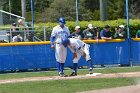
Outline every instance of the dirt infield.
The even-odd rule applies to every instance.
[[[76,79],[80,79],[95,78],[116,78],[131,77],[140,77],[140,72],[132,72],[128,73],[121,73],[105,74],[89,75],[81,75],[70,77],[64,77],[54,76],[38,77],[32,77],[24,78],[14,79],[10,79],[0,80],[0,84],[13,83],[25,82],[34,81],[44,81],[49,80],[47,81],[52,80],[65,80]],[[79,92],[82,93],[139,93],[140,89],[140,85],[135,85],[137,86],[129,86],[125,87],[113,88],[108,89],[96,90],[91,91]],[[138,84],[140,84],[140,81],[138,81]]]
[[[13,83],[23,82],[34,81],[42,81],[46,80],[44,81],[49,80],[65,80],[76,79],[80,79],[95,78],[116,78],[131,77],[140,77],[140,72],[131,72],[129,73],[119,73],[105,74],[101,74],[94,76],[96,75],[89,75],[91,76],[87,75],[81,75],[70,77],[65,77],[53,76],[39,77],[30,77],[26,78],[12,79],[8,79],[0,80],[0,84]]]
[[[132,86],[120,87],[107,89],[95,90],[91,91],[79,92],[82,93],[140,93],[140,85],[136,85]]]

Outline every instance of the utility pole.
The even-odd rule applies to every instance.
[[[78,0],[76,0],[76,27],[78,24],[78,20],[79,22],[78,15]]]
[[[26,20],[26,0],[21,0],[22,13],[22,18],[23,16]]]
[[[107,20],[107,0],[100,0],[100,20],[103,21]]]

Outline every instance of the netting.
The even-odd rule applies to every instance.
[[[23,19],[25,19],[23,17],[13,14],[3,10],[0,10],[1,18],[1,26],[7,25],[11,25],[13,23],[17,23],[17,22],[20,18]]]

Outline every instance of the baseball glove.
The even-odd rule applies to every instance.
[[[74,58],[77,58],[77,53],[74,53]]]

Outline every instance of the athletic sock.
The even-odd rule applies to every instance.
[[[73,63],[73,72],[77,73],[77,69],[78,63]]]
[[[61,72],[61,63],[60,62],[56,62],[56,66],[60,75]]]
[[[88,60],[87,62],[88,64],[88,68],[91,69],[93,68],[92,60]]]
[[[60,63],[60,69],[63,74],[64,67],[64,63]]]

